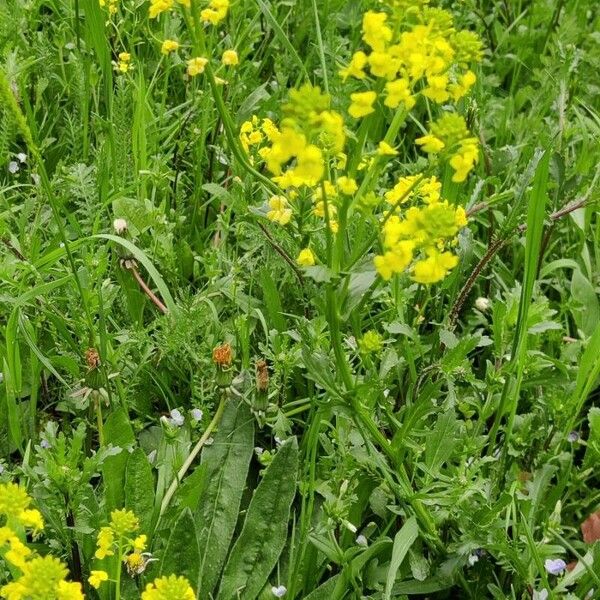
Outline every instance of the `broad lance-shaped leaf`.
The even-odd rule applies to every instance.
[[[184,576],[190,581],[194,581],[197,573],[200,561],[200,557],[196,527],[194,519],[190,510],[186,508],[180,516],[170,536],[166,546],[162,554],[162,559],[160,567],[160,575],[168,575],[174,574]],[[203,593],[200,597],[207,598]]]
[[[399,569],[406,555],[418,536],[419,531],[417,522],[415,518],[411,517],[398,532],[395,537],[393,546],[392,555],[386,579],[386,584],[383,599],[388,600],[392,599],[392,590]]]
[[[287,538],[290,509],[296,490],[298,462],[298,446],[295,438],[290,438],[284,442],[268,467],[251,500],[242,530],[231,551],[223,576],[217,600],[230,600],[234,598],[241,600],[255,600],[266,582],[284,547]]]
[[[151,523],[154,500],[154,480],[152,468],[144,452],[141,448],[137,448],[128,456],[125,475],[125,507],[135,513],[138,517],[140,521],[140,528],[141,532],[149,535]]]
[[[125,500],[124,488],[126,464],[129,456],[125,449],[136,441],[126,410],[121,408],[109,415],[104,425],[104,433],[106,444],[121,448],[121,452],[107,458],[104,462],[102,470],[105,493],[106,507],[108,512],[114,509],[122,508]]]
[[[198,578],[198,589],[202,591],[202,598],[208,598],[218,583],[238,518],[239,509],[254,445],[254,420],[247,405],[243,402],[239,403],[232,401],[226,406],[219,428],[212,445],[205,448],[202,455],[202,467],[205,473],[201,481],[206,482],[195,517],[199,527],[199,538],[200,558]]]

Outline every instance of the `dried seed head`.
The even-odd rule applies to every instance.
[[[213,361],[218,367],[225,368],[229,367],[232,363],[232,351],[231,347],[227,342],[214,348],[212,355]]]
[[[90,370],[98,368],[100,364],[100,357],[98,351],[94,348],[88,348],[85,353],[85,359],[87,365]]]
[[[262,392],[267,392],[269,384],[269,380],[268,363],[263,359],[261,359],[256,362],[256,383],[257,391]]]

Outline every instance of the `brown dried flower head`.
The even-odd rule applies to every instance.
[[[268,390],[269,383],[269,379],[268,364],[264,359],[261,359],[256,362],[256,387],[259,392],[264,392]]]
[[[94,348],[88,348],[85,353],[85,359],[89,370],[95,369],[99,367],[100,363],[100,357],[98,351]]]
[[[213,349],[213,355],[212,353],[213,362],[218,366],[222,368],[228,368],[232,363],[232,351],[231,346],[227,343],[218,346]]]

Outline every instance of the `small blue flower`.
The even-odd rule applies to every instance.
[[[576,431],[572,431],[568,434],[567,439],[570,443],[578,442],[577,441],[579,440],[579,433]]]
[[[287,588],[282,585],[278,585],[280,586],[273,586],[271,589],[272,595],[278,598],[282,598],[287,592]]]
[[[174,409],[170,411],[170,423],[175,426],[179,427],[183,425],[185,421],[184,417],[178,409]]]
[[[562,574],[565,570],[567,565],[565,561],[561,559],[546,559],[544,566],[547,572],[552,575],[558,575]]]
[[[194,421],[198,422],[202,420],[203,416],[203,411],[197,408],[195,408],[191,410],[191,415],[194,420]]]
[[[50,442],[44,438],[42,440],[41,438],[40,444],[41,448],[46,449],[52,448]]]

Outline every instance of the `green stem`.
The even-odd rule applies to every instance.
[[[118,558],[117,568],[115,580],[115,600],[120,600],[121,590],[121,580],[123,557],[123,553],[122,548],[121,541],[119,541],[119,545]]]
[[[167,491],[163,499],[160,510],[159,516],[162,516],[168,507],[173,496],[179,484],[216,427],[220,423],[225,407],[227,399],[226,393],[224,393],[216,412],[212,420],[203,434],[195,446],[190,453],[178,472]]]

